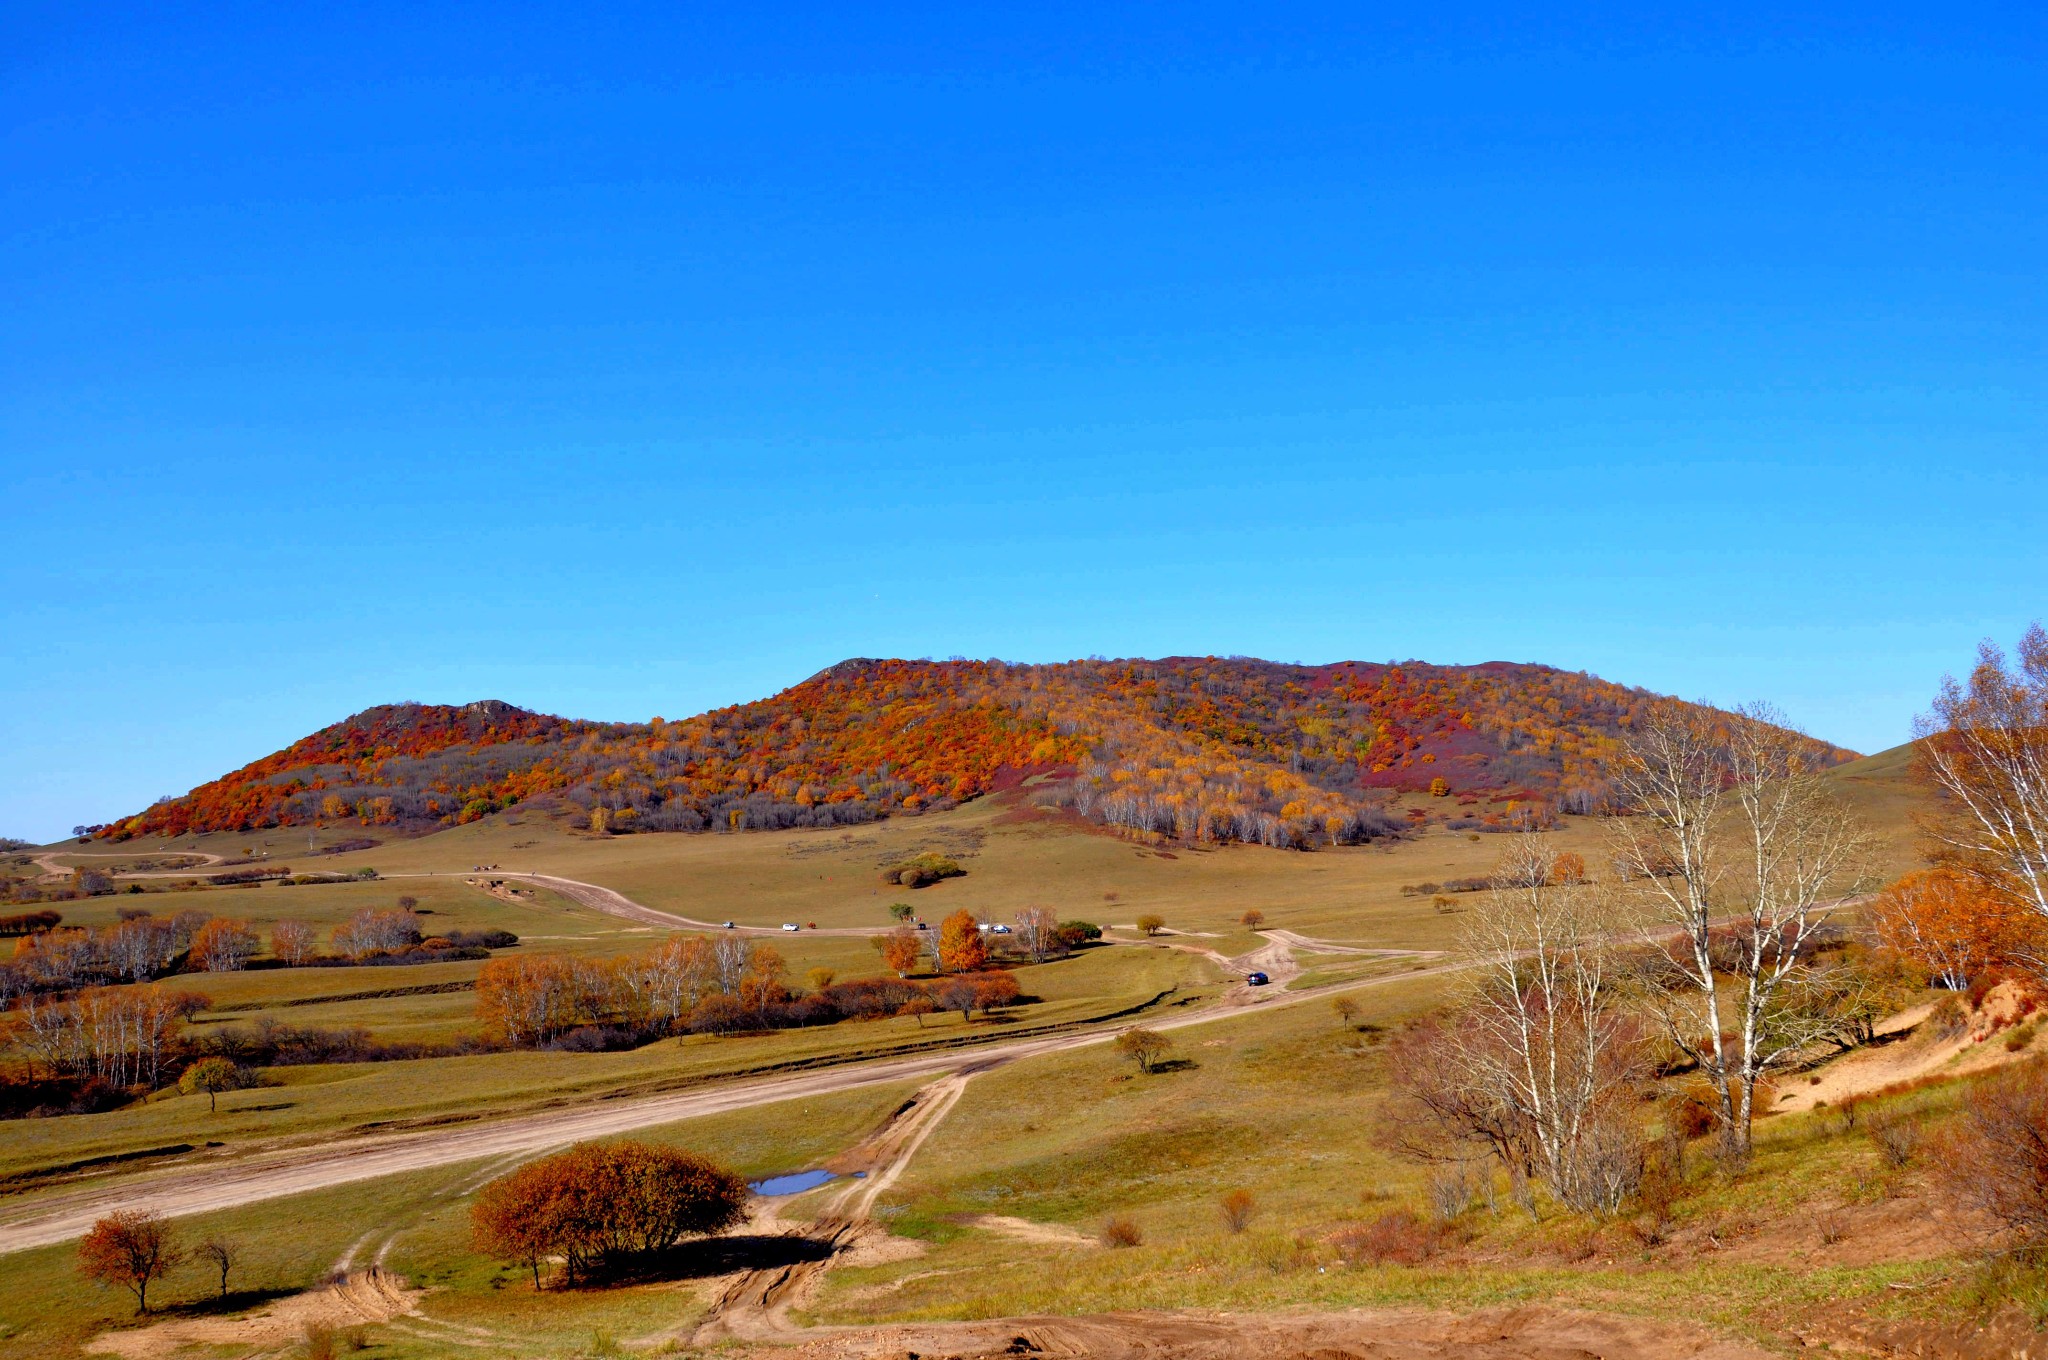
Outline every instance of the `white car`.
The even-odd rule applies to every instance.
[[[790,932],[796,932],[800,930],[800,926],[793,923],[784,923],[781,927],[782,930]]]

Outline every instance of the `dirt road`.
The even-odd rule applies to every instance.
[[[724,923],[699,920],[646,906],[608,887],[552,875],[492,869],[466,872],[404,873],[384,875],[389,878],[448,877],[467,879],[517,880],[543,887],[593,910],[665,929],[686,929],[772,937],[790,934],[777,927],[735,925],[729,928]],[[885,928],[877,927],[804,928],[801,934],[864,938],[880,933]]]
[[[1119,1030],[1107,1028],[877,1060],[652,1096],[598,1101],[582,1106],[414,1132],[346,1137],[317,1146],[250,1156],[246,1159],[139,1174],[38,1199],[33,1207],[8,1213],[0,1200],[0,1254],[61,1242],[82,1234],[95,1219],[117,1208],[149,1208],[170,1216],[201,1213],[332,1186],[494,1157],[538,1153],[571,1143],[749,1107],[970,1070],[1082,1048],[1111,1040]],[[1449,965],[1290,994],[1277,987],[1254,989],[1259,999],[1250,1006],[1219,1007],[1150,1021],[1148,1027],[1164,1031],[1225,1021],[1255,1009],[1268,1009],[1321,1000],[1336,993],[1451,972],[1457,965]]]
[[[224,857],[218,854],[193,850],[189,851],[166,852],[155,857],[161,859],[198,859],[199,864],[181,870],[120,872],[111,876],[120,879],[160,878],[188,878],[210,867],[224,862]],[[43,853],[33,856],[33,861],[43,872],[46,879],[68,880],[76,866],[58,863],[59,854],[71,859],[91,859],[95,858],[134,859],[151,857],[131,852],[83,852],[60,851]]]

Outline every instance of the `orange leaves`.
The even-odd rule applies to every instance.
[[[2036,920],[2018,900],[1973,875],[1947,866],[1909,873],[1877,894],[1870,911],[1883,943],[1928,972],[1929,976],[1955,989],[1966,985],[1978,976],[2009,961],[2016,952],[2026,948]]]
[[[543,1259],[561,1258],[570,1282],[632,1259],[671,1249],[686,1236],[719,1233],[742,1221],[749,1188],[741,1178],[702,1157],[673,1148],[634,1142],[583,1144],[521,1167],[484,1187],[472,1209],[473,1241],[480,1251],[528,1266],[538,1289]]]
[[[1303,845],[1358,838],[1371,789],[1427,789],[1436,777],[1461,790],[1529,789],[1540,798],[1570,792],[1579,811],[1601,801],[1601,767],[1642,702],[1638,693],[1583,675],[1524,665],[1448,667],[1347,662],[1309,668],[1243,659],[1182,658],[1015,667],[995,662],[848,661],[769,698],[678,721],[638,724],[579,723],[492,704],[451,707],[401,705],[369,710],[112,829],[111,835],[241,829],[351,818],[417,830],[489,816],[539,799],[607,832],[835,825],[938,808],[1012,787],[1031,775],[1073,771],[1096,795],[1074,800],[1083,815],[1145,835]],[[1816,744],[1816,759],[1840,755]]]
[[[871,942],[880,954],[885,965],[900,978],[908,977],[917,967],[923,952],[923,943],[918,932],[907,925],[885,934],[872,937]]]
[[[136,1296],[138,1313],[148,1311],[147,1292],[150,1285],[177,1265],[183,1258],[167,1221],[155,1211],[120,1210],[97,1221],[79,1243],[77,1266],[81,1275],[98,1282],[126,1288]]]
[[[194,935],[190,949],[190,958],[195,967],[211,972],[240,971],[255,954],[259,944],[257,932],[245,922],[229,918],[215,918],[206,922]]]
[[[974,973],[986,968],[989,961],[989,953],[978,922],[971,913],[962,908],[946,917],[941,924],[938,958],[940,970],[947,973]]]

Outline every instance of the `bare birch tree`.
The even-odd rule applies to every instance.
[[[1015,917],[1017,937],[1021,946],[1035,962],[1042,962],[1060,947],[1057,916],[1049,907],[1035,906],[1020,910]]]
[[[1470,988],[1444,1020],[1419,1026],[1400,1037],[1392,1051],[1397,1097],[1389,1133],[1397,1151],[1421,1161],[1460,1163],[1489,1155],[1507,1169],[1517,1200],[1535,1212],[1528,1185],[1541,1181],[1564,1206],[1584,1212],[1613,1212],[1635,1192],[1643,1170],[1643,1141],[1631,1110],[1642,1050],[1639,1026],[1611,985],[1613,936],[1609,905],[1591,885],[1544,886],[1551,853],[1542,835],[1515,836],[1492,877],[1493,888],[1469,916],[1464,944],[1474,966]]]
[[[1696,1065],[1715,1091],[1715,1114],[1733,1150],[1748,1150],[1757,1083],[1820,1035],[1809,1007],[1792,1004],[1810,944],[1840,895],[1852,890],[1869,845],[1868,837],[1823,781],[1813,746],[1770,707],[1757,704],[1724,714],[1703,706],[1655,705],[1630,734],[1612,775],[1625,813],[1612,822],[1616,866],[1649,905],[1658,966],[1642,970],[1639,990],[1671,1043]]]
[[[1960,866],[1981,876],[1996,890],[2026,907],[2048,927],[2048,634],[2037,621],[2022,637],[2015,666],[1994,643],[1984,641],[1966,686],[1946,676],[1930,713],[1917,720],[1916,770],[1943,798],[1945,814],[1926,826]],[[2028,955],[2037,970],[2048,975],[2048,958],[2038,946]]]
[[[1615,1006],[1610,983],[1610,921],[1595,890],[1581,885],[1544,887],[1553,852],[1543,836],[1515,836],[1493,876],[1492,890],[1468,918],[1466,946],[1479,967],[1477,984],[1460,1018],[1472,1041],[1466,1051],[1471,1077],[1523,1123],[1542,1177],[1559,1200],[1575,1210],[1611,1212],[1633,1191],[1641,1167],[1631,1130],[1615,1128],[1618,1102],[1635,1075],[1636,1026]],[[1613,1165],[1617,1153],[1624,1163],[1634,1153],[1636,1169]]]

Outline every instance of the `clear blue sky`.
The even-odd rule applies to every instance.
[[[2044,13],[2038,5],[1820,8],[1705,18],[1633,5],[1541,17],[1490,8],[1229,6],[803,7],[224,6],[188,11],[10,4],[0,19],[0,646],[0,833],[43,838],[177,792],[376,701],[494,698],[581,717],[676,716],[769,693],[845,656],[1251,654],[1282,659],[1538,660],[1720,703],[1769,697],[1817,734],[1867,751],[1899,742],[1941,673],[2048,610]]]

